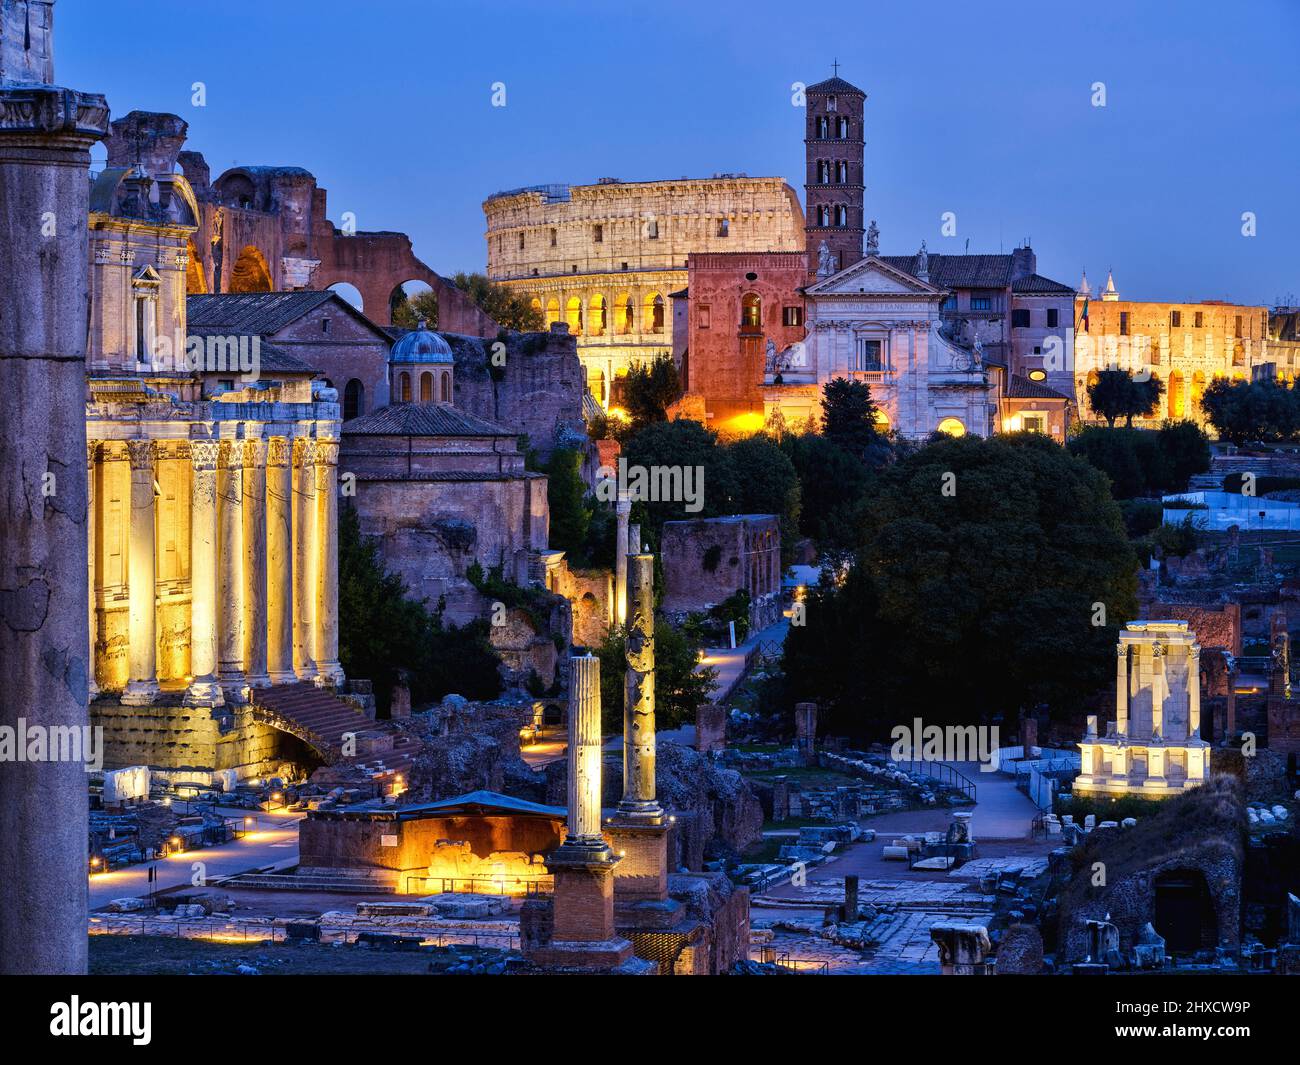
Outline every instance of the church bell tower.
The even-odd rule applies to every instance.
[[[810,86],[805,90],[806,108],[805,246],[811,278],[816,272],[820,244],[825,241],[835,259],[837,271],[863,258],[864,216],[864,92],[835,74],[832,78]]]

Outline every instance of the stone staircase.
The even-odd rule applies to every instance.
[[[349,703],[310,682],[302,682],[254,690],[251,708],[255,718],[297,737],[314,749],[328,765],[342,760],[345,734],[358,733],[374,728],[375,724]]]

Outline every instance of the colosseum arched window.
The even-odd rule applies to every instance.
[[[659,334],[664,331],[665,315],[665,305],[663,297],[655,292],[646,296],[644,315],[644,329],[646,333]]]
[[[581,299],[575,296],[568,299],[566,307],[566,319],[571,335],[583,335],[583,311]]]

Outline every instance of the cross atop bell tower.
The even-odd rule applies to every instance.
[[[864,217],[864,117],[865,93],[838,76],[839,62],[832,63],[835,76],[805,89],[806,108],[805,249],[809,263],[809,276],[815,275],[820,245],[824,240],[834,257],[837,271],[859,261],[863,255]]]

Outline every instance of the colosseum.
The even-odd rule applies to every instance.
[[[634,364],[672,352],[671,294],[687,286],[687,256],[693,252],[803,251],[804,216],[795,191],[782,178],[721,174],[709,178],[638,182],[604,178],[594,185],[540,185],[497,193],[482,204],[487,221],[488,275],[494,281],[529,292],[549,325],[562,320],[576,336],[590,391],[608,409],[614,397],[614,382]]]

